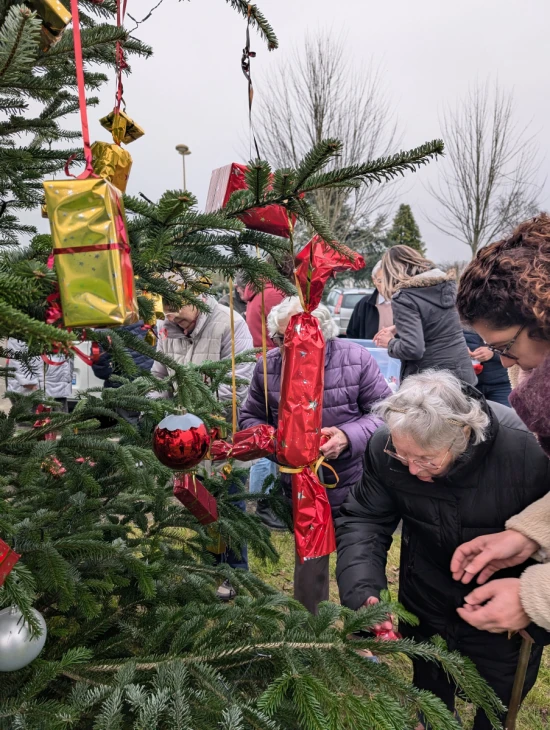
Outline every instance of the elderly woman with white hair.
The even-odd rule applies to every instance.
[[[347,338],[358,339],[373,339],[378,332],[393,325],[393,315],[391,301],[385,298],[380,292],[383,284],[382,273],[382,262],[380,259],[373,268],[371,276],[375,288],[372,294],[368,294],[359,301],[353,311],[346,332]]]
[[[536,440],[512,410],[498,404],[488,403],[479,392],[447,371],[430,370],[406,378],[399,391],[373,409],[387,424],[370,439],[363,478],[351,491],[336,521],[338,554],[337,577],[342,603],[355,610],[378,601],[382,590],[387,588],[386,561],[393,534],[401,519],[403,523],[399,589],[399,601],[420,620],[418,627],[400,627],[403,634],[421,641],[440,634],[451,648],[470,658],[504,704],[509,704],[522,637],[479,631],[461,618],[471,588],[453,580],[449,564],[456,548],[469,539],[503,530],[506,520],[549,491],[549,464]],[[413,661],[415,685],[440,697],[450,709],[454,708],[455,688],[441,667],[418,659]],[[526,629],[536,641],[547,642],[549,634],[532,624],[518,601],[516,629]],[[535,645],[531,653],[524,694],[535,684],[543,647]],[[492,726],[484,712],[478,710],[473,730],[489,730]],[[528,563],[506,570],[504,577],[518,577]]]
[[[328,462],[338,474],[338,484],[330,471],[325,469],[324,482],[334,486],[328,490],[328,498],[335,515],[350,489],[361,477],[363,456],[369,439],[381,422],[372,412],[373,406],[391,392],[376,363],[366,349],[355,343],[336,338],[338,330],[327,308],[321,305],[311,313],[318,319],[326,342],[322,429],[322,434],[329,438],[321,448]],[[285,331],[291,316],[303,310],[298,297],[286,299],[271,310],[268,319],[269,335],[279,347],[267,353],[268,414],[265,405],[263,364],[261,360],[257,363],[250,385],[247,398],[240,411],[239,424],[242,429],[265,422],[277,428],[282,366],[282,348]],[[329,560],[326,556],[303,563],[296,562],[294,588],[295,597],[315,613],[318,603],[329,598]]]

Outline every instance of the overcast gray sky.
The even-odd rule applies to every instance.
[[[544,162],[540,174],[545,178],[550,154],[550,72],[548,34],[550,7],[548,0],[462,0],[458,2],[395,0],[386,3],[361,0],[258,0],[258,4],[273,26],[281,43],[279,50],[269,53],[258,35],[252,34],[252,46],[258,57],[252,61],[255,78],[268,74],[278,58],[303,42],[306,33],[320,30],[346,36],[348,54],[357,67],[375,61],[380,67],[386,88],[399,120],[404,149],[441,136],[439,118],[446,105],[455,103],[477,79],[496,78],[504,89],[514,91],[519,123],[532,123]],[[187,144],[193,152],[187,159],[188,186],[204,206],[212,169],[239,159],[248,128],[246,83],[240,68],[240,55],[244,44],[245,21],[222,0],[165,0],[136,34],[154,47],[154,55],[149,61],[133,61],[133,74],[125,82],[126,111],[145,129],[147,135],[129,146],[134,162],[127,192],[156,199],[164,190],[182,187],[181,158],[174,148],[177,143]],[[436,206],[424,188],[428,180],[435,180],[444,159],[413,175],[408,175],[401,200],[411,204],[432,258],[438,261],[468,258],[469,249],[438,232],[425,218],[436,213]],[[101,109],[90,109],[91,139],[108,139],[96,119],[113,108],[114,82],[104,91]],[[128,11],[136,18],[145,16],[155,0],[128,0]],[[548,209],[550,188],[545,186],[542,207]],[[47,231],[47,221],[39,221],[40,230]]]

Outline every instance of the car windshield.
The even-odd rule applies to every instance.
[[[355,293],[345,294],[342,305],[343,308],[352,309],[356,306],[359,301],[366,295],[363,291],[363,293],[359,292],[360,293]]]

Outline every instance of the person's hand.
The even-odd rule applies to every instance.
[[[476,349],[471,355],[472,358],[477,360],[482,363],[491,360],[495,354],[487,347],[483,346]]]
[[[456,610],[462,619],[476,628],[494,633],[500,633],[508,631],[519,631],[529,625],[530,619],[524,610],[520,598],[520,579],[512,578],[492,581],[486,585],[478,587],[471,593],[465,597],[465,606]]]
[[[379,624],[375,624],[370,628],[375,632],[390,631],[394,630],[393,622],[391,616],[388,615],[388,620],[385,621]],[[379,599],[375,596],[371,596],[362,604],[366,607],[379,603]]]
[[[390,341],[395,337],[396,333],[396,326],[391,326],[382,329],[374,336],[373,340],[377,347],[387,348]]]
[[[336,459],[343,451],[349,447],[349,442],[348,438],[344,432],[336,427],[330,427],[321,429],[321,435],[328,437],[328,441],[321,445],[320,448],[321,453],[328,459]]]
[[[496,572],[504,568],[511,567],[521,564],[535,553],[539,549],[539,545],[515,530],[508,530],[499,533],[481,536],[461,545],[455,552],[451,561],[451,571],[454,579],[467,585],[478,572],[477,584],[483,584]]]
[[[23,386],[25,390],[30,391],[34,391],[38,389],[38,386],[33,384],[27,384]]]

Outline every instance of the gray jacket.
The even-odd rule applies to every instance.
[[[456,306],[456,284],[449,275],[436,268],[416,276],[400,286],[392,298],[392,309],[397,335],[388,345],[388,352],[390,356],[402,361],[401,378],[432,368],[449,370],[462,380],[472,385],[476,384],[477,380],[463,335],[462,328]]]
[[[7,391],[19,393],[29,392],[33,389],[25,386],[35,386],[36,389],[45,390],[46,395],[53,398],[67,398],[72,396],[73,360],[62,355],[48,355],[48,359],[59,364],[55,365],[44,364],[40,357],[32,358],[27,368],[18,360],[11,359],[7,362],[10,368],[15,368],[15,373],[8,379]],[[26,351],[26,344],[22,341],[10,337],[8,341],[8,349],[14,352]],[[45,375],[45,388],[44,385],[44,373]]]

